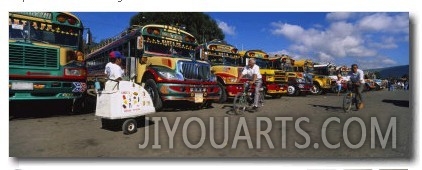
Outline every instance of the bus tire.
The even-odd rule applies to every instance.
[[[73,99],[73,101],[71,107],[71,113],[74,114],[79,114],[84,112],[86,107],[86,100],[85,102],[86,96],[81,96],[83,97]]]
[[[322,94],[322,90],[320,86],[319,85],[319,84],[314,83],[312,88],[311,91],[312,94],[318,95]]]
[[[153,79],[149,79],[147,80],[146,80],[144,88],[149,94],[150,95],[153,102],[154,108],[155,106],[156,111],[161,111],[163,108],[163,103],[160,97],[158,90],[158,88],[154,80]]]
[[[293,85],[289,85],[288,87],[287,94],[290,96],[296,96],[297,94],[298,89],[294,86]]]
[[[225,86],[219,81],[218,83],[219,91],[220,89],[219,94],[219,98],[218,102],[221,103],[223,103],[227,101],[227,94]]]
[[[212,108],[212,104],[213,102],[209,100],[205,101],[204,102],[202,105],[202,108]]]

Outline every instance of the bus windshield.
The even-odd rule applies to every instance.
[[[214,66],[214,65],[218,65],[233,66],[238,66],[239,62],[237,61],[240,60],[235,58],[229,57],[213,56],[209,55],[208,58],[208,62],[209,60],[210,64]]]
[[[194,53],[194,51],[177,47],[164,45],[151,43],[145,43],[145,52],[160,53],[160,54],[169,55],[175,56],[183,58],[189,58],[193,57]]]
[[[273,59],[275,60],[270,60],[269,64],[271,69],[277,69],[281,70],[281,61],[278,59]]]
[[[145,45],[145,51],[148,52],[157,53],[167,55],[175,56],[183,58],[192,58],[194,55],[194,51],[189,49],[181,48],[173,46],[164,45],[155,43],[145,42],[144,47]]]
[[[267,60],[266,60],[259,58],[255,58],[256,63],[261,69],[265,69],[269,68],[268,65],[269,65],[269,61]]]
[[[286,64],[282,67],[284,71],[289,72],[294,72],[294,69],[291,64]]]
[[[32,41],[38,42],[42,42],[48,44],[54,44],[68,46],[77,46],[79,45],[78,36],[81,32],[81,30],[80,29],[63,26],[60,26],[61,29],[67,31],[64,33],[52,32],[51,30],[47,31],[45,28],[44,30],[33,28],[35,27],[31,26],[31,21],[27,21],[26,25],[9,25],[9,38],[12,39],[26,39]],[[73,35],[69,34],[72,33]]]

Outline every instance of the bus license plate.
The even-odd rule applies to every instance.
[[[195,103],[203,103],[203,94],[201,93],[195,93]]]
[[[12,90],[33,90],[33,83],[21,82],[13,82],[12,85]]]

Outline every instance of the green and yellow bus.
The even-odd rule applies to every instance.
[[[87,83],[89,91],[93,90],[96,81],[105,82],[106,76],[104,73],[105,66],[109,61],[109,53],[112,51],[120,51],[126,58],[125,73],[128,79],[142,85],[148,92],[152,98],[155,109],[159,111],[163,109],[165,103],[176,101],[188,101],[200,107],[204,106],[208,106],[219,99],[219,89],[215,75],[211,73],[211,65],[205,61],[195,60],[195,50],[198,45],[196,38],[185,30],[174,26],[149,24],[142,26],[134,25],[117,36],[108,39],[105,43],[93,48],[86,58],[86,62],[88,73]]]
[[[58,12],[9,12],[9,101],[40,100],[48,100],[67,99],[75,105],[77,100],[81,98],[86,90],[86,70],[83,63],[83,55],[82,51],[83,43],[83,25],[78,18],[70,13]]]

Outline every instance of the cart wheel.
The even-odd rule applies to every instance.
[[[137,132],[137,122],[133,119],[129,119],[125,120],[122,126],[122,130],[125,135],[127,135],[132,134]]]

